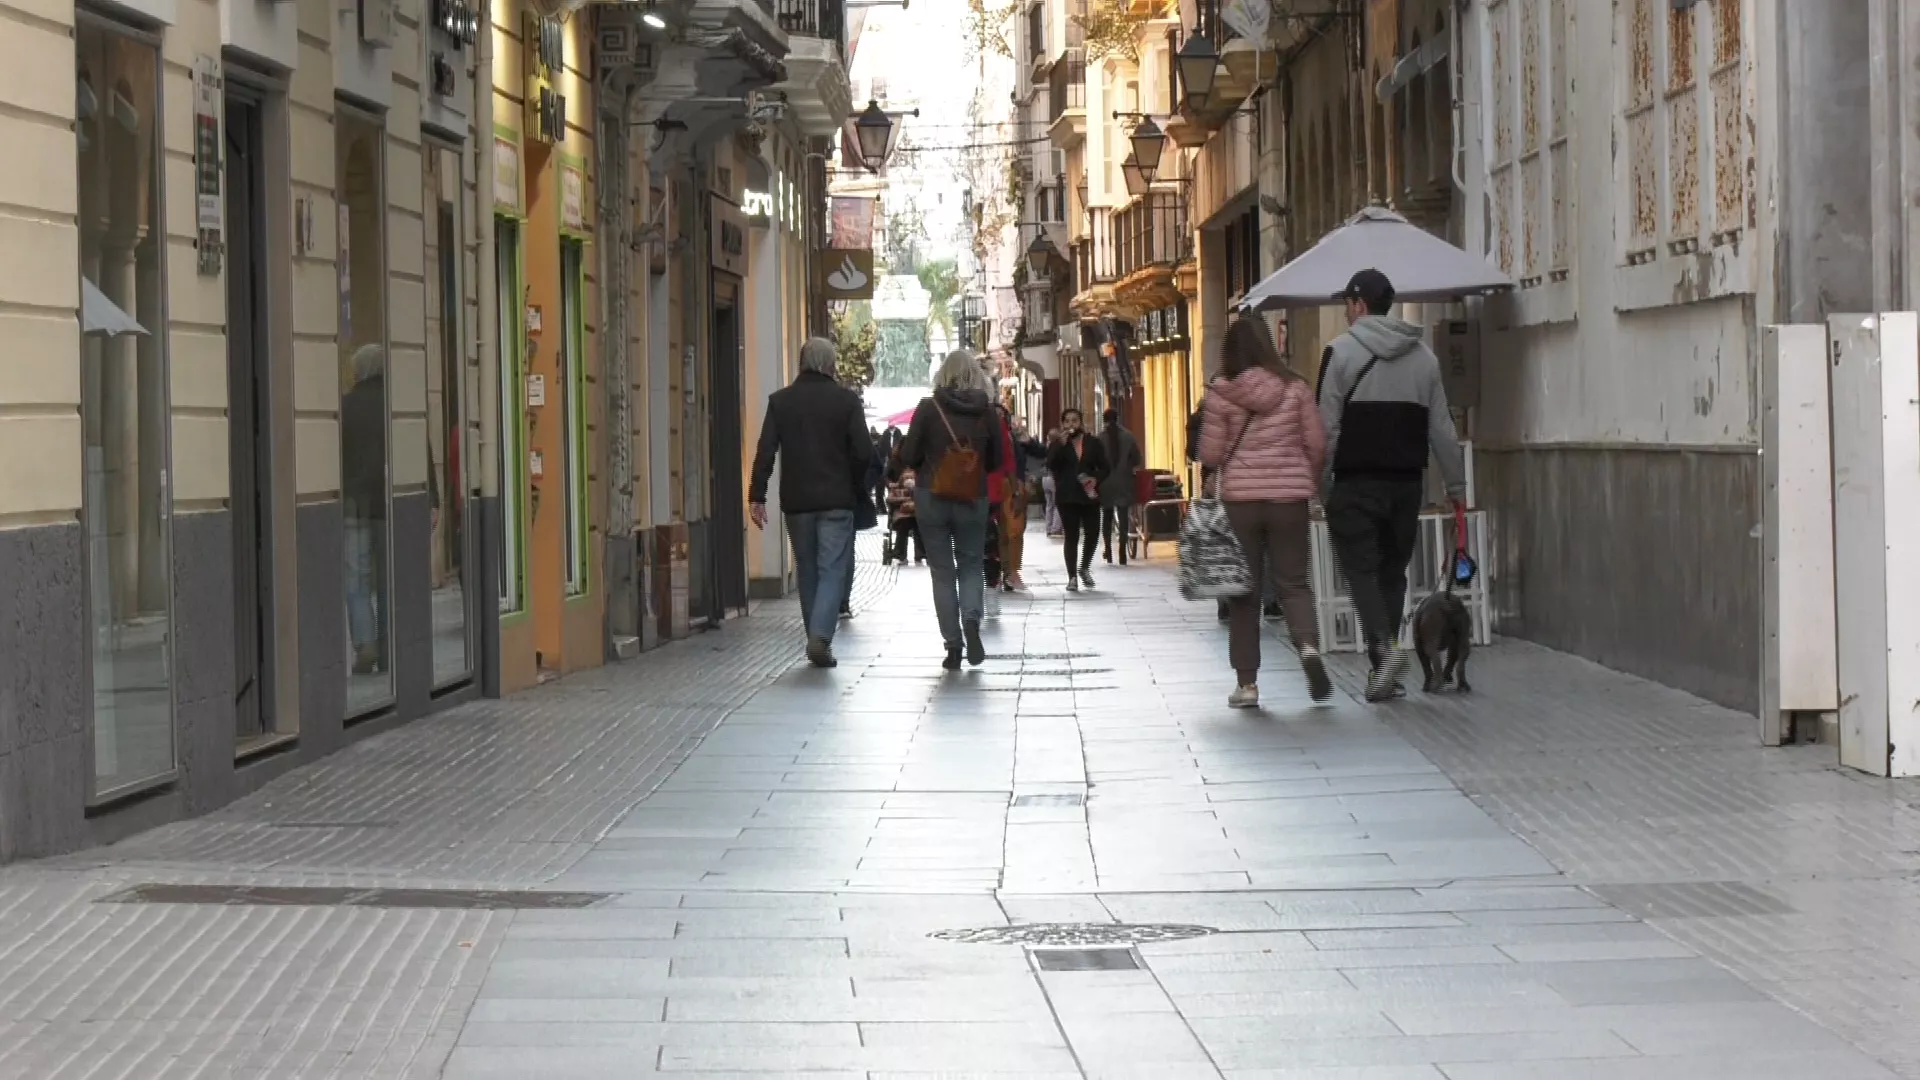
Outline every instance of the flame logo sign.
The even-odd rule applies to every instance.
[[[829,274],[826,279],[827,286],[837,291],[847,292],[859,290],[868,284],[869,278],[854,263],[850,256],[845,256],[840,267]]]

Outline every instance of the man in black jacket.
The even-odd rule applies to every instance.
[[[766,494],[776,457],[783,457],[779,500],[794,553],[803,620],[807,630],[806,658],[816,667],[835,667],[831,644],[852,571],[855,513],[873,450],[859,396],[835,383],[837,348],[829,339],[811,338],[802,347],[799,360],[800,373],[792,384],[770,395],[751,473],[749,512],[756,527],[764,528],[767,519]]]

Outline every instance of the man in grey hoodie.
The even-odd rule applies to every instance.
[[[1451,501],[1462,504],[1466,491],[1463,462],[1436,357],[1423,341],[1423,329],[1388,315],[1396,296],[1390,280],[1377,269],[1360,270],[1334,299],[1345,301],[1350,325],[1324,352],[1318,394],[1328,442],[1325,509],[1330,538],[1340,567],[1348,582],[1372,667],[1367,686],[1369,702],[1396,697],[1407,660],[1398,636],[1407,587],[1407,568],[1417,546],[1424,472],[1429,454],[1438,461]]]

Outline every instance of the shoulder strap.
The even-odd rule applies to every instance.
[[[1350,405],[1353,397],[1360,385],[1374,367],[1381,359],[1378,355],[1369,353],[1370,359],[1363,367],[1353,383],[1343,397],[1342,408],[1343,414],[1346,406]]]
[[[956,433],[949,419],[936,399],[929,397],[928,401],[934,405],[936,412],[939,416],[949,435],[950,441],[953,445],[960,446],[965,445]]]

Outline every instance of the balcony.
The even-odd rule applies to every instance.
[[[785,59],[788,78],[775,88],[783,92],[798,124],[807,135],[819,138],[837,133],[852,110],[846,60],[846,26],[844,0],[768,0],[774,4],[774,19],[788,37],[789,51]]]
[[[1063,152],[1084,144],[1087,127],[1086,104],[1086,66],[1079,50],[1069,50],[1063,61],[1055,64],[1049,73],[1049,133],[1053,148]]]
[[[1074,281],[1076,305],[1094,289],[1111,284],[1117,280],[1117,253],[1114,241],[1113,214],[1109,208],[1095,207],[1089,213],[1087,236],[1073,243]]]
[[[1183,296],[1177,270],[1192,257],[1192,237],[1185,200],[1178,191],[1157,190],[1137,199],[1114,217],[1118,280],[1114,288],[1116,300],[1128,309],[1144,313],[1177,303]]]
[[[833,43],[844,59],[844,0],[775,0],[775,17],[782,30],[791,36],[796,35],[823,39]]]
[[[1153,191],[1114,215],[1114,231],[1118,250],[1117,263],[1118,277],[1125,278],[1143,269],[1173,266],[1187,257],[1191,250],[1191,234],[1187,225],[1185,203],[1178,193],[1170,191]]]

